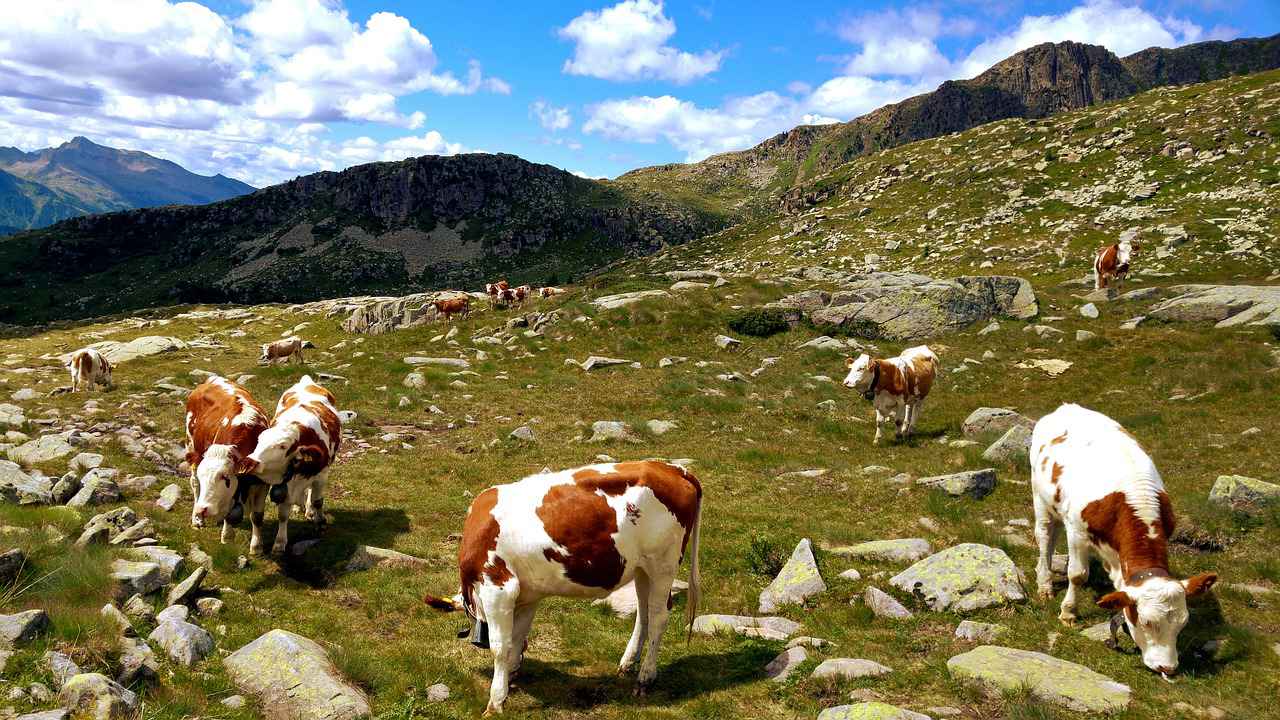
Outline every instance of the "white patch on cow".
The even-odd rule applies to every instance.
[[[270,485],[281,481],[291,458],[287,452],[299,441],[301,427],[307,427],[316,432],[331,459],[334,451],[332,440],[320,417],[305,406],[311,403],[325,404],[338,418],[337,410],[324,395],[306,390],[308,386],[315,384],[309,375],[305,375],[285,393],[293,392],[297,401],[292,407],[284,408],[284,394],[277,405],[276,415],[271,424],[259,437],[257,446],[248,458],[258,463],[257,475]]]
[[[235,472],[235,455],[233,446],[225,444],[214,444],[207,448],[199,464],[195,470],[200,495],[193,504],[192,521],[194,526],[201,527],[205,522],[214,523],[220,522],[231,509],[238,482]]]

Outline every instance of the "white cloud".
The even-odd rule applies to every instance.
[[[929,81],[908,82],[896,79],[879,80],[865,76],[840,76],[827,81],[814,90],[806,102],[808,107],[819,112],[840,117],[848,120],[890,103],[896,102],[933,89],[937,83]]]
[[[539,124],[546,130],[553,132],[569,128],[572,123],[572,117],[568,107],[557,107],[543,100],[537,100],[529,106],[530,115],[538,120]]]
[[[701,108],[692,103],[668,95],[658,97],[642,96],[603,102],[588,108],[589,116],[583,127],[583,132],[599,134],[611,139],[648,143],[664,140],[685,153],[687,162],[695,162],[716,153],[748,147],[763,138],[794,125],[794,101],[771,92],[729,100],[721,108]]]
[[[938,49],[935,40],[943,34],[951,34],[963,29],[963,25],[945,22],[937,10],[908,7],[902,10],[892,8],[847,19],[839,26],[837,33],[842,39],[861,45],[861,49],[848,63],[846,72],[855,75],[934,75],[946,72],[950,63]]]
[[[716,71],[725,55],[723,51],[686,52],[664,44],[676,33],[676,25],[664,12],[663,3],[650,0],[625,0],[616,5],[597,11],[586,11],[559,30],[560,36],[575,43],[574,55],[562,65],[565,73],[618,81],[649,79],[668,80],[678,83],[687,83]]]

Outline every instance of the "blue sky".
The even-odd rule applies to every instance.
[[[1105,45],[1123,56],[1145,47],[1280,33],[1280,4],[1271,0],[1130,0],[813,3],[630,0],[598,3],[434,3],[373,0],[206,0],[199,4],[149,0],[52,0],[34,14],[21,3],[0,3],[0,143],[34,150],[81,134],[101,143],[151,152],[203,173],[222,172],[260,186],[317,170],[430,153],[508,152],[590,176],[612,177],[641,165],[698,160],[714,152],[742,148],[798,124],[844,121],[890,102],[932,89],[945,79],[970,77],[1005,56],[1039,42],[1071,39]]]

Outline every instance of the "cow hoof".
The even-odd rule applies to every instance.
[[[1059,619],[1062,624],[1069,627],[1076,625],[1077,617],[1073,614],[1060,614]]]
[[[1051,584],[1050,586],[1042,586],[1038,588],[1038,594],[1040,598],[1045,600],[1052,599],[1054,594]]]
[[[648,686],[641,684],[637,684],[633,691],[633,697],[643,697],[647,696],[648,692]]]

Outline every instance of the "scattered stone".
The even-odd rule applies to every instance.
[[[645,300],[655,298],[671,298],[670,293],[664,290],[646,290],[603,296],[592,301],[598,308],[608,310],[622,307]]]
[[[44,653],[43,659],[52,676],[55,687],[60,688],[71,678],[84,672],[70,657],[61,652],[51,650]]]
[[[717,347],[723,350],[733,349],[741,345],[741,341],[725,335],[717,335],[714,340]]]
[[[948,669],[953,678],[976,681],[992,692],[1015,691],[1026,687],[1035,698],[1079,712],[1102,713],[1124,710],[1129,704],[1130,688],[1080,665],[1037,652],[989,645],[985,645],[949,659]]]
[[[972,642],[991,643],[995,641],[1002,635],[1007,632],[1007,628],[1002,625],[965,620],[960,622],[955,631],[955,637]]]
[[[832,548],[829,552],[833,554],[858,559],[885,562],[913,562],[927,556],[932,550],[928,541],[920,538],[907,538],[863,542],[852,546]]]
[[[157,624],[161,624],[171,621],[187,621],[190,615],[190,609],[184,605],[170,605],[157,613],[155,618]]]
[[[679,427],[676,422],[670,421],[653,419],[647,422],[646,426],[650,433],[654,435],[663,435]]]
[[[1086,318],[1095,319],[1099,317],[1099,311],[1097,307],[1094,303],[1091,302],[1084,305],[1079,308],[1079,314]]]
[[[861,580],[861,574],[855,569],[848,569],[839,573],[838,577],[845,580],[853,582]]]
[[[963,434],[968,437],[1006,432],[1010,427],[1019,426],[1033,429],[1035,422],[1011,409],[1001,408],[980,407],[972,412],[965,420],[962,427]]]
[[[867,677],[875,677],[891,673],[892,669],[883,665],[870,660],[855,658],[834,658],[825,660],[816,667],[811,676],[815,678],[833,677],[843,679],[857,679]]]
[[[827,588],[819,573],[809,540],[805,538],[798,543],[791,557],[770,585],[760,593],[758,612],[763,613],[772,613],[782,605],[794,603],[802,603],[808,598],[825,591]]]
[[[235,710],[243,709],[246,706],[247,702],[244,696],[236,694],[237,695],[232,695],[220,701],[221,705],[230,709]]]
[[[81,488],[67,503],[67,507],[82,507],[115,503],[123,500],[123,495],[117,483],[109,476],[114,474],[114,470],[109,474],[105,472],[103,468],[97,468],[86,474],[81,480]]]
[[[52,485],[47,479],[30,476],[21,470],[17,463],[0,460],[0,501],[22,505],[45,505],[53,503]]]
[[[210,654],[214,648],[214,638],[204,629],[183,620],[169,620],[160,623],[147,639],[161,647],[171,660],[185,667],[190,667]]]
[[[47,613],[41,609],[34,609],[7,615],[0,615],[0,648],[10,649],[29,643],[50,627],[50,619]]]
[[[101,608],[100,615],[111,625],[116,628],[118,635],[133,635],[135,631],[128,617],[117,607],[112,603],[108,603]]]
[[[159,665],[154,653],[145,640],[127,637],[122,637],[119,642],[120,653],[119,658],[120,670],[115,681],[127,687],[138,685],[148,685],[156,683],[159,677]]]
[[[963,612],[1026,599],[1019,579],[1017,567],[1002,550],[974,543],[964,543],[944,550],[920,561],[890,579],[890,584],[918,598],[933,610]]]
[[[130,720],[138,709],[138,699],[135,693],[99,673],[82,673],[67,680],[63,685],[58,696],[59,702],[64,705],[71,715],[78,720]]]
[[[830,646],[832,643],[825,639],[807,636],[800,636],[789,640],[786,646],[788,648],[804,646],[819,649]]]
[[[739,634],[745,634],[746,629],[759,629],[775,633],[782,639],[788,638],[800,629],[800,624],[787,618],[777,617],[759,617],[709,614],[699,616],[694,620],[692,631],[696,633],[711,635],[723,630],[727,630]]]
[[[449,699],[450,695],[450,690],[448,686],[442,683],[437,683],[428,687],[426,693],[428,703],[435,703],[443,702]]]
[[[585,371],[590,371],[595,369],[623,365],[630,365],[633,361],[623,359],[592,355],[578,365]]]
[[[133,547],[126,551],[133,558],[141,561],[155,563],[160,567],[162,584],[167,585],[172,584],[185,568],[185,560],[179,553],[163,546]]]
[[[471,365],[470,361],[463,358],[441,358],[410,356],[403,359],[404,363],[411,366],[433,365],[460,369],[470,369]]]
[[[1075,363],[1059,359],[1031,359],[1017,364],[1014,366],[1024,369],[1037,369],[1043,371],[1051,377],[1056,377],[1066,372]]]
[[[219,615],[222,611],[224,607],[224,602],[220,599],[212,597],[201,597],[196,600],[197,613],[202,617],[213,617]]]
[[[170,590],[167,600],[168,605],[185,605],[199,589],[208,571],[203,567],[196,567],[188,577]]]
[[[0,585],[6,585],[12,582],[20,573],[25,566],[26,562],[26,556],[23,550],[19,548],[13,548],[0,555]]]
[[[1217,478],[1209,494],[1209,502],[1228,506],[1237,511],[1254,514],[1266,507],[1280,502],[1280,485],[1275,484],[1240,475],[1222,475]]]
[[[69,720],[70,716],[70,711],[65,708],[59,708],[55,709],[16,716],[15,720]]]
[[[149,603],[140,595],[135,594],[126,601],[123,606],[123,611],[127,617],[131,618],[135,621],[145,624],[151,624],[155,622],[155,617],[153,609]]]
[[[514,440],[525,442],[534,442],[536,438],[531,428],[527,425],[522,425],[509,433],[509,437]]]
[[[855,704],[838,706],[824,709],[818,714],[818,720],[932,720],[929,716],[907,710],[881,702],[863,702]]]
[[[67,436],[60,434],[42,436],[9,450],[9,459],[22,466],[30,467],[36,465],[51,462],[75,452],[75,447],[68,443]]]
[[[171,483],[161,490],[158,498],[155,502],[156,506],[167,512],[172,511],[180,500],[182,495],[180,486],[175,483]]]
[[[592,426],[592,435],[587,442],[594,443],[616,441],[623,441],[632,442],[636,441],[626,423],[619,421],[595,421]]]
[[[345,572],[354,572],[367,570],[376,566],[381,566],[391,568],[423,568],[429,564],[427,560],[393,550],[360,544],[348,561],[345,567]]]
[[[68,472],[61,477],[53,486],[51,493],[52,497],[52,503],[60,505],[64,505],[68,502],[78,493],[81,488],[81,481],[79,476],[74,472]]]
[[[1096,333],[1086,330],[1077,330],[1075,334],[1075,338],[1077,342],[1085,342],[1098,337]]]
[[[979,499],[989,494],[994,490],[996,482],[996,472],[992,467],[980,470],[968,471],[947,475],[919,478],[915,481],[917,485],[942,489],[950,495],[957,497],[967,495],[975,499]]]
[[[1013,464],[1029,458],[1031,442],[1032,430],[1024,426],[1018,425],[1011,428],[984,451],[983,458],[989,462]]]
[[[634,581],[617,589],[604,598],[593,600],[592,605],[607,605],[618,618],[627,618],[635,615],[638,605]],[[677,579],[673,583],[671,591],[671,598],[673,599],[688,588],[687,582]]]
[[[103,455],[96,453],[88,453],[82,452],[74,456],[69,463],[69,469],[74,472],[83,473],[97,468],[101,466],[104,459]]]
[[[864,602],[877,617],[897,619],[903,619],[912,617],[912,613],[896,599],[884,592],[872,586],[868,586],[864,593]]]
[[[1110,620],[1106,620],[1089,627],[1081,631],[1081,634],[1087,638],[1099,642],[1106,642],[1110,641],[1112,637]]]
[[[111,565],[111,577],[114,587],[113,593],[117,601],[135,594],[146,595],[161,588],[164,584],[160,568],[157,564],[149,562],[139,562],[117,559]]]
[[[772,660],[765,668],[766,677],[776,682],[784,682],[788,677],[799,665],[807,660],[808,656],[806,650],[802,647],[793,647],[785,650]]]
[[[256,696],[267,720],[351,720],[368,717],[371,713],[368,701],[362,692],[342,678],[322,647],[309,639],[284,630],[276,629],[265,634],[225,658],[224,665],[233,682],[244,692]]]
[[[1170,291],[1178,294],[1153,306],[1150,311],[1150,317],[1171,322],[1213,322],[1218,329],[1246,325],[1273,325],[1280,321],[1280,286],[1218,285],[1191,285],[1171,286]]]
[[[427,385],[426,377],[420,372],[414,371],[407,374],[402,381],[403,386],[414,389],[424,389]]]

